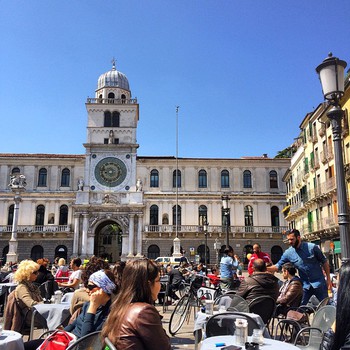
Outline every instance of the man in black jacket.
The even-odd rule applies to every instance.
[[[242,282],[238,290],[237,294],[247,300],[248,303],[257,297],[262,296],[270,296],[276,301],[279,294],[279,279],[275,277],[272,273],[267,272],[266,268],[266,264],[264,260],[260,259],[255,259],[253,263],[253,269],[254,271],[252,275],[245,278]]]

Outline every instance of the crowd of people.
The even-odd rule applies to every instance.
[[[279,314],[286,316],[289,309],[307,304],[313,295],[320,301],[333,293],[332,302],[337,305],[337,314],[336,323],[325,347],[328,350],[338,350],[344,345],[350,344],[350,322],[349,317],[350,298],[347,292],[350,286],[350,262],[343,263],[338,276],[331,278],[328,261],[317,245],[302,241],[298,230],[293,229],[286,234],[290,246],[276,263],[272,263],[270,256],[262,251],[258,243],[254,244],[248,264],[248,273],[239,279],[244,264],[230,246],[225,250],[219,266],[206,267],[203,263],[193,264],[183,255],[179,266],[162,266],[146,258],[132,260],[111,265],[101,258],[93,257],[83,265],[81,258],[72,258],[68,267],[64,259],[60,259],[50,268],[48,259],[43,258],[35,262],[31,260],[24,260],[17,265],[12,277],[18,284],[14,292],[10,293],[5,313],[6,319],[5,329],[21,330],[25,326],[30,326],[31,312],[34,305],[50,301],[39,288],[43,283],[52,284],[52,292],[58,288],[65,292],[69,291],[74,292],[70,306],[71,319],[65,329],[80,338],[94,331],[101,331],[102,337],[108,337],[118,349],[171,349],[170,340],[162,326],[161,317],[155,306],[157,301],[163,304],[164,293],[161,293],[161,276],[168,275],[168,298],[172,304],[176,304],[179,298],[178,292],[185,280],[194,276],[206,276],[209,286],[213,288],[220,285],[223,290],[232,290],[249,302],[260,296],[269,296],[275,300]],[[35,339],[25,343],[25,350],[37,349],[43,340]],[[283,275],[275,275],[278,271]]]

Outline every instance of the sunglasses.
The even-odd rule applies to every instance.
[[[39,272],[40,271],[35,271],[31,273],[37,275]]]
[[[94,284],[88,284],[87,287],[87,289],[91,290],[90,291],[94,289],[95,288],[100,288]]]

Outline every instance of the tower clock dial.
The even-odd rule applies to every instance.
[[[123,161],[117,158],[113,157],[108,157],[103,159],[98,162],[95,168],[95,177],[100,184],[104,186],[111,187],[115,187],[121,184],[125,179],[127,174],[127,170],[126,166]]]

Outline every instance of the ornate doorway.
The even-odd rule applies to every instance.
[[[122,230],[119,224],[114,221],[109,220],[102,223],[98,225],[95,232],[94,251],[94,255],[106,259],[110,262],[115,262],[120,260],[122,249]]]

